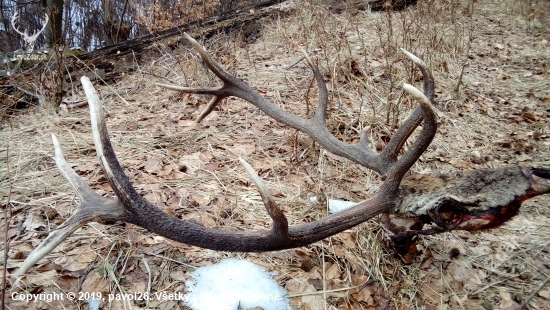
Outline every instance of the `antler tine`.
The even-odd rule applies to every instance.
[[[200,122],[215,109],[215,108],[223,99],[232,95],[233,94],[227,91],[232,85],[237,84],[244,83],[227,72],[214,60],[210,56],[200,44],[186,33],[183,33],[185,37],[198,52],[206,65],[215,75],[223,81],[224,85],[216,88],[198,88],[182,87],[171,85],[156,83],[157,86],[163,87],[169,89],[187,93],[200,94],[209,94],[214,96],[197,118],[195,122]],[[240,85],[241,87],[248,85]]]
[[[82,76],[81,82],[87,98],[89,105],[92,133],[95,145],[96,151],[108,181],[116,195],[121,199],[124,204],[132,203],[135,200],[142,199],[132,186],[126,175],[122,173],[122,168],[117,160],[109,138],[102,107],[98,92],[96,91],[91,82],[86,76]]]
[[[394,183],[395,190],[397,190],[402,178],[428,147],[431,143],[437,131],[437,118],[435,109],[428,98],[419,90],[414,86],[404,83],[403,86],[403,90],[413,96],[420,104],[423,120],[423,128],[418,137],[413,144],[393,166],[387,175],[386,183]]]
[[[385,158],[387,153],[382,153],[378,156],[385,162],[393,163],[397,161],[391,168],[382,178],[388,182],[386,186],[390,186],[396,191],[402,178],[431,143],[437,130],[436,114],[435,109],[426,95],[421,92],[414,86],[404,83],[402,88],[420,102],[418,109],[420,112],[419,122],[412,124],[400,144],[397,152],[401,149],[402,145],[408,138],[420,123],[424,114],[424,128],[420,135],[413,145],[403,156],[398,162],[397,159],[397,155],[393,158]],[[302,50],[304,56],[313,72],[316,79],[319,90],[319,101],[317,110],[315,115],[315,119],[322,124],[326,124],[325,116],[328,100],[328,91],[321,74],[307,53]],[[421,69],[425,78],[425,89],[433,95],[433,89],[434,85],[432,76],[430,71],[426,69],[424,63],[416,56],[404,50],[402,51],[416,63]],[[362,131],[359,142],[358,147],[368,148],[366,137],[366,131]]]
[[[413,112],[398,129],[396,133],[392,137],[380,155],[385,160],[391,162],[395,162],[404,144],[417,127],[419,126],[423,118],[422,106],[418,106]],[[427,69],[425,63],[418,57],[402,48],[401,51],[417,65],[423,76],[424,95],[428,100],[430,102],[434,102],[435,84],[431,71]]]
[[[44,31],[49,21],[49,17],[48,14],[45,14],[45,20],[43,25],[41,29],[32,35],[37,37],[38,35]]]
[[[33,251],[18,268],[11,275],[17,279],[22,276],[35,264],[75,231],[83,225],[93,221],[100,222],[106,220],[115,221],[124,219],[124,209],[120,204],[117,199],[111,199],[103,197],[95,193],[77,173],[70,167],[65,158],[58,140],[56,136],[52,133],[52,140],[55,152],[55,159],[56,165],[63,176],[68,182],[78,196],[77,211],[59,227],[50,233],[46,239],[37,247]]]
[[[307,62],[313,73],[317,83],[319,94],[318,105],[314,117],[318,122],[324,126],[326,126],[326,111],[328,104],[328,90],[324,81],[324,79],[320,72],[318,68],[314,63],[307,52],[303,48],[301,50]]]
[[[15,26],[15,22],[19,16],[18,12],[16,10],[12,16],[11,21],[12,29],[13,27],[14,31],[21,35],[26,37],[26,34],[23,33],[18,30],[16,24]]]
[[[434,102],[435,88],[435,83],[431,71],[426,68],[426,64],[419,58],[415,55],[402,48],[401,49],[402,52],[417,65],[422,74],[424,78],[424,95],[430,102]]]
[[[278,206],[265,183],[259,176],[249,163],[239,157],[239,160],[244,167],[247,172],[255,185],[262,198],[263,203],[269,215],[273,221],[273,229],[274,233],[281,236],[281,239],[289,240],[288,231],[288,221],[282,210]]]

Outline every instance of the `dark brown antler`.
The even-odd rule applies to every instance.
[[[227,73],[209,57],[196,41],[188,37],[207,62],[210,69],[224,81],[224,86],[220,88],[183,89],[171,86],[169,88],[202,94],[214,94],[214,98],[199,118],[206,116],[219,101],[228,96],[237,96],[253,103],[273,118],[309,134],[323,146],[334,152],[386,175],[385,182],[374,196],[348,209],[311,223],[290,227],[285,216],[274,200],[265,184],[245,161],[240,159],[259,191],[267,211],[273,221],[272,229],[263,231],[233,231],[204,227],[192,220],[181,220],[162,212],[139,195],[122,169],[111,146],[99,96],[87,77],[80,78],[89,103],[94,144],[105,175],[118,199],[108,199],[95,194],[77,174],[66,163],[56,138],[52,136],[56,153],[56,162],[61,172],[78,194],[80,202],[78,211],[40,245],[13,275],[20,276],[71,233],[86,222],[95,221],[123,221],[134,224],[173,240],[209,249],[240,252],[254,252],[278,250],[307,245],[357,225],[393,207],[401,179],[432,141],[437,128],[435,111],[428,98],[413,86],[404,83],[403,89],[420,101],[420,118],[424,120],[424,126],[418,138],[400,159],[396,160],[398,149],[393,149],[379,155],[367,147],[364,133],[358,145],[347,144],[338,140],[328,131],[324,117],[327,104],[327,90],[321,75],[310,59],[306,56],[315,76],[321,95],[317,111],[313,119],[303,119],[281,110],[243,82]],[[401,147],[420,121],[410,122],[409,128],[402,130],[401,141],[394,142],[394,148]],[[422,62],[411,54],[406,53],[425,72]],[[426,74],[424,78],[430,80],[432,75]]]
[[[250,102],[272,118],[291,127],[308,134],[323,147],[330,152],[351,160],[356,163],[375,171],[384,177],[390,174],[391,170],[400,170],[401,177],[426,149],[435,135],[437,126],[431,102],[434,92],[434,82],[431,73],[420,59],[407,51],[403,51],[420,69],[424,77],[424,88],[425,95],[405,84],[404,88],[421,102],[420,106],[405,122],[381,153],[377,153],[368,147],[366,139],[366,130],[361,133],[359,144],[350,144],[339,140],[330,133],[327,127],[325,118],[328,100],[328,90],[321,74],[308,55],[304,52],[305,57],[314,74],[319,90],[319,100],[316,112],[312,118],[306,119],[289,113],[279,108],[241,80],[233,76],[223,69],[217,62],[213,60],[199,43],[188,35],[184,34],[201,56],[207,67],[223,82],[223,86],[216,88],[193,88],[162,84],[157,85],[166,88],[187,93],[215,95],[195,121],[201,122],[215,107],[220,101],[229,96],[234,96]],[[413,146],[409,148],[397,164],[397,157],[399,152],[405,142],[422,121],[424,115],[424,122],[423,130]]]
[[[244,164],[260,191],[267,210],[274,222],[272,230],[251,232],[229,231],[204,227],[191,220],[183,221],[164,213],[150,204],[137,193],[124,173],[117,160],[109,140],[107,130],[98,95],[87,78],[81,78],[88,98],[92,122],[92,130],[97,152],[107,179],[125,210],[122,220],[142,227],[173,240],[210,249],[230,251],[269,251],[301,246],[320,240],[361,223],[375,215],[388,210],[391,205],[392,197],[397,191],[401,178],[429,144],[436,130],[435,113],[429,101],[415,87],[404,85],[405,89],[421,100],[425,119],[430,120],[413,147],[416,151],[406,153],[388,174],[387,180],[375,196],[346,211],[326,217],[318,221],[295,227],[289,227],[286,218],[269,193],[268,189],[249,166]],[[255,99],[264,98],[252,90],[250,96]],[[248,91],[252,89],[240,81],[240,87],[246,86]],[[317,118],[317,122],[324,122]]]

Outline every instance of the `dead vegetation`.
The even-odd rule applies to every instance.
[[[548,24],[543,1],[456,1],[432,0],[399,12],[372,13],[352,10],[333,15],[321,1],[300,2],[293,14],[262,22],[258,39],[251,45],[239,35],[229,38],[223,33],[203,43],[211,54],[225,67],[285,109],[301,115],[312,114],[317,93],[309,67],[301,60],[300,46],[316,58],[331,93],[328,126],[341,140],[356,141],[362,128],[368,128],[373,147],[381,147],[416,104],[400,94],[402,81],[419,84],[419,75],[397,50],[402,46],[424,59],[434,72],[440,118],[439,130],[434,142],[413,169],[417,171],[496,167],[509,163],[550,164],[550,89],[548,79]],[[502,227],[478,234],[456,232],[421,238],[422,255],[412,265],[404,265],[392,251],[382,248],[376,219],[308,247],[271,253],[233,254],[200,249],[161,238],[129,225],[89,225],[78,231],[49,255],[24,279],[23,286],[6,292],[6,302],[11,309],[29,309],[28,303],[11,300],[11,292],[23,290],[34,294],[52,292],[185,292],[183,281],[194,267],[210,264],[226,257],[242,257],[277,273],[276,280],[289,291],[294,309],[518,309],[523,303],[529,309],[547,309],[550,302],[549,197],[542,197],[525,204],[520,215]],[[244,157],[267,183],[292,224],[319,218],[326,215],[325,196],[360,201],[377,190],[378,177],[372,172],[319,149],[309,137],[274,122],[247,103],[231,98],[198,126],[193,121],[209,98],[173,93],[153,86],[154,81],[194,86],[212,85],[219,82],[205,70],[195,52],[183,46],[143,65],[141,70],[111,86],[97,85],[103,99],[108,125],[118,158],[137,190],[161,209],[182,218],[194,218],[203,225],[248,230],[268,228],[270,222],[258,195],[236,158]],[[57,134],[69,162],[99,194],[110,195],[110,188],[102,175],[91,138],[87,109],[77,109],[57,117],[37,107],[11,116],[0,131],[4,143],[0,176],[2,199],[11,203],[10,242],[7,265],[9,272],[54,228],[74,210],[74,195],[55,168],[50,133]],[[186,309],[182,302],[150,300],[133,302],[133,308]],[[35,308],[87,308],[86,303],[64,300],[29,304]],[[102,307],[122,310],[122,303],[113,302]]]

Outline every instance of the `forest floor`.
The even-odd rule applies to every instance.
[[[305,48],[318,63],[330,92],[328,128],[340,139],[353,143],[365,127],[373,147],[379,149],[417,104],[401,94],[401,83],[408,82],[420,87],[420,74],[398,49],[403,47],[423,59],[432,70],[436,81],[436,103],[439,108],[439,129],[434,141],[412,169],[418,172],[503,166],[509,164],[550,166],[550,23],[547,3],[507,0],[451,1],[419,1],[418,5],[399,12],[375,13],[349,10],[335,15],[320,2],[298,1],[289,13],[258,23],[254,36],[248,30],[232,36],[217,35],[202,44],[219,63],[285,110],[304,116],[314,112],[317,92],[311,71],[301,56],[300,48]],[[267,253],[231,253],[208,250],[174,242],[129,224],[89,224],[74,233],[37,264],[22,281],[25,290],[34,294],[57,292],[185,292],[191,270],[231,257],[247,259],[272,272],[276,281],[288,291],[292,309],[519,309],[523,302],[527,309],[550,309],[550,199],[548,195],[525,202],[518,215],[501,227],[477,233],[457,231],[419,238],[420,255],[409,265],[380,242],[381,229],[377,218],[307,247]],[[381,182],[376,173],[319,149],[312,139],[269,118],[249,103],[231,97],[199,124],[193,121],[210,99],[206,96],[186,95],[156,87],[153,82],[195,86],[219,86],[219,81],[203,67],[196,52],[183,44],[174,49],[159,44],[163,56],[141,61],[139,70],[110,85],[94,82],[102,98],[110,134],[119,160],[137,191],[161,209],[182,219],[193,218],[205,226],[247,230],[269,229],[271,221],[238,158],[245,158],[269,186],[292,226],[327,215],[326,198],[360,201],[373,196]],[[56,133],[69,163],[100,195],[113,195],[96,158],[90,128],[89,112],[85,107],[54,115],[35,107],[12,114],[1,126],[0,196],[12,204],[8,274],[48,235],[75,211],[75,195],[55,167],[50,133]],[[89,309],[84,301],[23,302],[11,299],[16,287],[6,293],[8,309]],[[181,301],[131,301],[134,309],[188,309]],[[85,100],[83,90],[75,83],[70,100]],[[102,309],[125,309],[121,301],[102,304]]]

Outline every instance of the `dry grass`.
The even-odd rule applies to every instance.
[[[547,45],[546,17],[536,1],[530,5],[511,0],[499,2],[489,0],[460,3],[441,1],[419,1],[418,7],[399,12],[376,14],[352,10],[336,15],[327,10],[322,3],[304,1],[289,16],[263,21],[261,38],[249,46],[239,36],[229,39],[221,34],[204,43],[208,51],[225,67],[286,110],[304,116],[314,112],[317,93],[310,70],[300,58],[299,47],[305,48],[318,62],[331,93],[329,129],[342,140],[356,141],[362,128],[368,128],[373,147],[379,148],[416,104],[401,93],[400,86],[404,80],[419,85],[420,75],[398,50],[402,46],[425,60],[434,72],[441,125],[436,140],[413,169],[417,171],[479,168],[514,163],[550,164],[548,110]],[[290,291],[295,309],[359,309],[373,307],[396,309],[512,309],[535,292],[529,300],[529,309],[544,309],[550,301],[536,291],[548,292],[550,228],[549,199],[544,197],[527,202],[519,216],[501,228],[477,234],[456,232],[420,238],[424,253],[415,264],[405,265],[379,242],[380,231],[376,219],[305,248],[271,253],[233,254],[200,249],[170,242],[130,225],[87,225],[49,255],[44,262],[55,262],[31,273],[26,282],[28,291],[72,290],[76,285],[81,290],[111,292],[147,290],[147,278],[153,279],[152,291],[185,291],[181,278],[187,278],[190,268],[210,264],[226,257],[243,257],[277,272],[276,279]],[[380,183],[375,173],[323,151],[308,138],[269,119],[250,104],[231,98],[196,128],[190,124],[209,98],[182,95],[153,87],[154,81],[199,86],[219,84],[205,69],[194,52],[182,46],[111,86],[100,86],[111,136],[121,163],[138,191],[159,207],[182,218],[196,218],[201,224],[232,229],[265,229],[270,222],[259,197],[236,158],[240,155],[253,165],[273,191],[293,225],[326,215],[326,206],[309,202],[311,197],[333,197],[358,201],[370,197]],[[38,107],[13,115],[0,131],[1,138],[9,147],[9,178],[5,164],[6,148],[2,149],[1,190],[4,202],[11,186],[12,219],[9,233],[12,238],[8,266],[15,266],[46,234],[68,217],[74,207],[74,195],[55,168],[49,133],[57,134],[70,164],[100,193],[111,196],[94,154],[87,109],[77,109],[60,116],[46,114]],[[148,304],[148,308],[184,308],[180,303]],[[39,284],[36,274],[49,278],[48,284]],[[112,90],[123,90],[124,103]],[[458,249],[461,255],[451,259],[451,249]],[[302,288],[315,287],[313,296]]]

